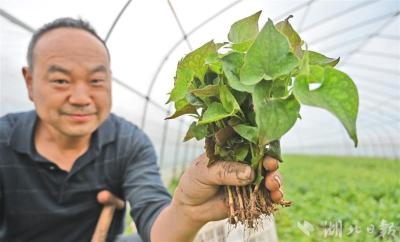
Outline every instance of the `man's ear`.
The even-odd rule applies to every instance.
[[[33,77],[31,72],[29,68],[30,67],[23,67],[22,70],[23,78],[24,76],[26,86],[28,91],[28,95],[30,100],[33,101],[33,85],[32,80],[33,82]]]

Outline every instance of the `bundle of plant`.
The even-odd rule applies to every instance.
[[[326,109],[338,118],[357,147],[356,122],[358,107],[358,93],[355,85],[348,75],[334,68],[340,59],[329,58],[322,54],[309,50],[304,42],[288,21],[292,16],[276,24],[269,19],[259,32],[258,22],[261,11],[236,22],[231,26],[228,36],[229,42],[219,43],[209,42],[185,56],[178,64],[173,88],[170,93],[168,102],[174,102],[176,112],[166,119],[173,119],[185,114],[195,118],[185,136],[184,142],[194,138],[198,140],[205,139],[205,147],[210,166],[218,160],[237,161],[251,165],[257,173],[256,178],[251,185],[242,187],[226,186],[226,193],[230,224],[242,223],[252,229],[263,215],[269,215],[275,211],[278,205],[289,206],[290,202],[282,200],[276,203],[271,198],[270,192],[262,184],[266,173],[261,162],[266,155],[271,156],[282,162],[280,146],[280,138],[293,127],[298,118],[301,104],[313,106]]]

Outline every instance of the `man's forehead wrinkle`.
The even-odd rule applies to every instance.
[[[70,71],[67,69],[63,67],[56,65],[51,65],[48,69],[48,73],[59,72],[61,72],[65,74],[70,74]]]

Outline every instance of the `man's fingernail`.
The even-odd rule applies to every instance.
[[[241,170],[238,174],[238,178],[242,180],[250,180],[251,178],[251,167],[247,166],[245,168]]]

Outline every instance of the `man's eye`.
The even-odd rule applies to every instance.
[[[63,79],[58,79],[56,80],[55,80],[52,82],[60,85],[68,84],[68,81]]]
[[[101,79],[94,79],[90,81],[91,83],[91,84],[95,85],[99,85],[104,81]]]

